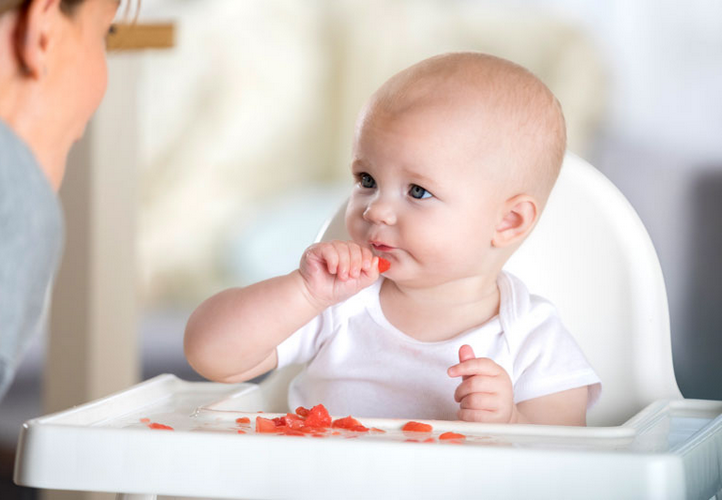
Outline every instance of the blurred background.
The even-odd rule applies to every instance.
[[[345,197],[352,184],[348,169],[354,120],[365,99],[389,76],[420,59],[446,51],[479,50],[511,59],[535,72],[560,99],[567,119],[570,148],[608,176],[636,207],[657,248],[668,288],[676,377],[685,398],[722,399],[722,307],[722,83],[722,4],[717,0],[691,0],[684,4],[646,0],[575,1],[571,0],[143,0],[139,22],[170,21],[176,28],[173,48],[111,55],[109,99],[91,124],[94,169],[110,163],[111,151],[132,152],[130,163],[116,168],[111,185],[126,186],[133,207],[92,223],[119,248],[127,248],[132,272],[113,277],[113,259],[92,263],[112,278],[107,283],[124,280],[132,285],[132,313],[115,312],[112,303],[102,309],[109,323],[130,325],[136,381],[169,372],[190,380],[198,379],[183,358],[182,337],[188,315],[204,298],[228,286],[242,285],[292,270],[324,221]],[[21,422],[56,408],[43,403],[43,369],[48,337],[34,344],[20,368],[15,384],[0,406],[0,467],[6,479]],[[33,498],[34,491],[6,486],[1,498]],[[103,136],[112,126],[132,131],[131,136]],[[71,233],[65,257],[75,252]],[[127,231],[115,234],[128,220],[134,221]]]

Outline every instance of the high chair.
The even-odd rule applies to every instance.
[[[399,430],[403,422],[391,419],[360,419],[365,425],[386,430],[387,434],[319,439],[256,434],[237,425],[235,419],[246,415],[252,423],[257,411],[287,412],[286,389],[298,367],[276,371],[260,384],[225,385],[182,381],[169,374],[154,378],[113,396],[24,423],[16,458],[15,483],[42,488],[119,492],[118,499],[154,499],[156,494],[208,498],[488,498],[504,497],[569,498],[722,498],[722,401],[684,400],[677,386],[673,371],[667,299],[661,270],[653,245],[635,211],[608,179],[580,158],[567,153],[562,171],[537,228],[510,260],[506,269],[524,280],[531,292],[546,297],[557,306],[563,320],[604,382],[601,399],[588,415],[588,427],[480,424],[464,422],[430,422],[436,430],[462,432],[468,439],[461,444],[409,443]],[[318,234],[321,239],[345,238],[342,207]],[[175,432],[147,429],[149,422],[173,427]]]

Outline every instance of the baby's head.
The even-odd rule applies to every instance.
[[[559,173],[566,146],[565,124],[560,105],[548,88],[529,71],[506,60],[478,53],[451,53],[427,59],[395,75],[373,95],[360,114],[355,134],[352,170],[358,181],[349,203],[346,220],[350,234],[357,243],[373,246],[376,252],[393,262],[387,276],[397,280],[416,279],[421,275],[433,280],[450,277],[434,276],[433,264],[446,266],[444,273],[459,277],[477,273],[496,273],[534,227]]]

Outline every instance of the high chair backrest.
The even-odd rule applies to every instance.
[[[660,265],[652,243],[639,217],[624,196],[605,176],[579,157],[568,152],[560,175],[537,227],[510,260],[505,269],[522,279],[533,294],[541,295],[556,305],[564,322],[601,378],[603,385],[601,398],[588,414],[588,425],[599,426],[619,425],[656,399],[673,399],[681,397],[674,375],[667,298]],[[345,205],[322,228],[317,240],[348,239],[344,221]]]

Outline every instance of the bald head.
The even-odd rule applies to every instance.
[[[493,175],[499,176],[510,189],[509,194],[527,193],[534,195],[543,206],[558,175],[566,147],[566,129],[561,107],[551,91],[535,76],[524,68],[501,58],[479,53],[466,52],[444,54],[427,59],[400,72],[387,81],[372,97],[362,113],[359,125],[379,114],[390,116],[411,113],[421,109],[434,111],[435,115],[448,120],[462,121],[479,146],[479,165],[494,170]]]

